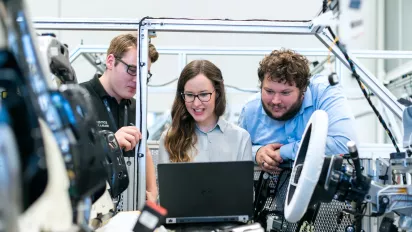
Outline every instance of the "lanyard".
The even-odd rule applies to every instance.
[[[105,98],[104,100],[103,98],[104,105],[105,105],[110,118],[111,122],[114,126],[115,130],[116,133],[117,129],[118,131],[117,124],[111,111],[111,109],[107,100],[107,98]],[[124,122],[123,126],[127,126],[128,120],[128,109],[126,103],[124,106]]]

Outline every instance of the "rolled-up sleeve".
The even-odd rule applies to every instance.
[[[357,142],[357,138],[356,133],[354,122],[354,118],[350,108],[347,100],[343,93],[342,87],[339,85],[337,86],[331,86],[327,87],[320,98],[319,103],[319,109],[327,112],[328,116],[328,132],[325,151],[326,155],[334,155],[339,154],[348,153],[347,142],[351,140]]]
[[[354,129],[354,118],[349,106],[346,98],[343,94],[342,86],[335,86],[325,85],[321,92],[321,94],[316,103],[316,110],[324,110],[328,115],[328,130],[326,142],[325,153],[327,155],[332,155],[348,153],[347,142],[351,140],[357,142],[356,132]],[[300,144],[300,140],[284,145],[280,148],[280,154],[283,159],[290,159],[294,160],[298,151]]]
[[[294,160],[297,153],[299,147],[300,141],[297,141],[295,142],[283,145],[284,146],[280,147],[280,153],[281,157],[285,160],[292,159],[290,160]]]

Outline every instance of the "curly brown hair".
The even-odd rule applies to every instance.
[[[191,160],[190,151],[197,142],[197,137],[195,131],[195,122],[193,118],[186,108],[184,100],[181,95],[184,91],[184,87],[187,82],[198,75],[201,74],[205,75],[212,83],[216,92],[216,100],[214,112],[218,118],[224,114],[226,106],[226,98],[222,74],[220,69],[210,61],[206,60],[194,60],[185,66],[180,75],[177,86],[177,89],[171,113],[172,121],[172,125],[168,130],[165,139],[164,144],[169,156],[171,162],[188,162]]]
[[[260,88],[262,88],[262,84],[265,76],[267,73],[269,78],[273,81],[281,83],[287,83],[290,85],[294,85],[302,91],[300,92],[304,92],[309,84],[310,74],[309,63],[308,59],[304,56],[299,54],[292,50],[288,49],[273,50],[270,55],[265,56],[263,60],[259,63],[258,74],[259,79],[260,83]]]

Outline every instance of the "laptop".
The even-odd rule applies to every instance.
[[[171,163],[158,165],[158,173],[160,205],[168,210],[165,224],[172,224],[206,222],[246,222],[251,219],[253,211],[253,197],[254,165],[252,161],[232,161],[230,162],[192,163]]]

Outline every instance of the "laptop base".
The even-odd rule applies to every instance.
[[[165,223],[168,224],[172,224],[191,223],[195,223],[216,222],[240,222],[247,223],[249,219],[249,215],[242,215],[238,216],[226,216],[196,217],[188,217],[170,218],[166,218]]]

